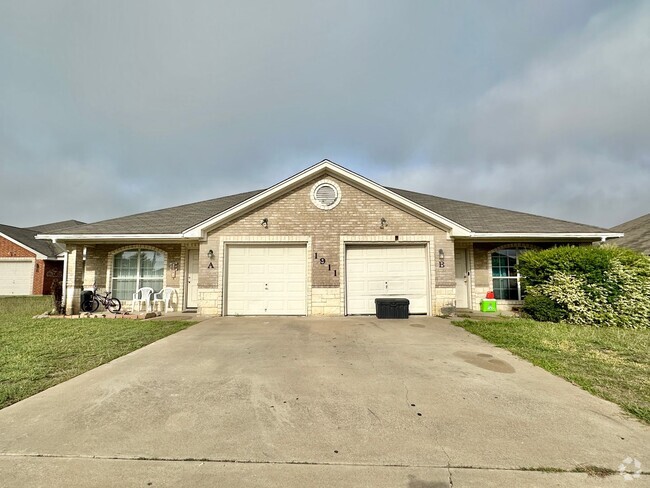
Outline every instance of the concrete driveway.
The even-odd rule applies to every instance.
[[[333,319],[293,318],[217,318],[201,323],[0,411],[0,486],[99,486],[206,486],[357,486],[418,488],[532,486],[650,486],[649,475],[626,482],[621,474],[598,479],[581,473],[549,473],[549,468],[568,470],[587,464],[616,469],[628,456],[642,462],[644,471],[650,470],[650,428],[624,416],[617,406],[597,398],[440,319],[423,317],[400,321],[350,317]]]

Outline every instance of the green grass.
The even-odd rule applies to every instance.
[[[472,320],[454,321],[455,325],[459,326],[577,385],[595,395],[620,405],[623,409],[644,422],[650,425],[650,329],[601,328],[537,322],[523,319],[506,319],[497,321],[478,321]]]
[[[53,308],[51,297],[0,297],[0,409],[98,366],[192,325],[189,321],[156,321],[105,319],[31,319],[36,315]]]

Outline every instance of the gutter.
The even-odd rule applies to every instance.
[[[619,238],[625,235],[622,233],[472,233],[467,237],[472,238],[498,238],[502,239],[521,238],[542,238],[546,239],[559,238],[588,238],[604,240],[612,238]]]
[[[120,240],[134,240],[138,241],[145,240],[181,240],[187,238],[182,234],[39,234],[34,238],[41,240],[51,240],[54,244],[59,240],[63,241],[72,240],[105,240],[109,241]]]

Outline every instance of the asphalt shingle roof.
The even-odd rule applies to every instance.
[[[537,232],[560,233],[606,233],[611,231],[603,228],[498,208],[444,198],[400,189],[387,188],[392,191],[467,228],[474,232],[507,233],[526,233]],[[97,222],[68,229],[55,233],[62,234],[88,235],[97,234],[177,234],[218,214],[260,193],[265,190],[258,190],[209,200]]]
[[[42,232],[46,232],[58,231],[83,224],[83,222],[72,220],[52,223],[29,228],[22,228],[0,224],[0,233],[1,233],[37,252],[50,258],[54,258],[59,254],[65,250],[65,246],[45,240],[38,240],[34,237]]]
[[[614,227],[611,230],[615,232],[621,232],[626,235],[623,237],[612,241],[614,244],[634,249],[650,256],[650,213],[642,216]]]
[[[75,220],[67,220],[63,221],[45,224],[34,226],[30,226],[29,229],[36,230],[42,233],[47,232],[51,232],[58,231],[86,224],[87,223]]]
[[[594,233],[611,232],[606,229],[594,226],[566,221],[520,212],[449,199],[400,189],[388,188],[390,190],[469,229],[474,232],[487,233],[531,233],[535,232],[562,233]]]
[[[54,244],[49,241],[35,239],[35,236],[40,232],[36,230],[24,228],[19,228],[7,225],[0,224],[0,233],[5,235],[26,246],[31,249],[48,257],[53,258],[62,252],[65,248],[58,244]]]
[[[200,223],[259,193],[264,190],[259,190],[174,207],[106,220],[80,226],[57,233],[64,234],[86,235],[99,234],[175,234],[180,233],[188,228]]]

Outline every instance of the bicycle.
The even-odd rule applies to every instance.
[[[119,299],[110,296],[112,291],[106,291],[106,295],[97,294],[97,287],[93,286],[91,299],[81,303],[82,311],[92,313],[96,311],[99,307],[100,303],[104,306],[105,309],[113,313],[118,313],[121,309],[121,303]]]

